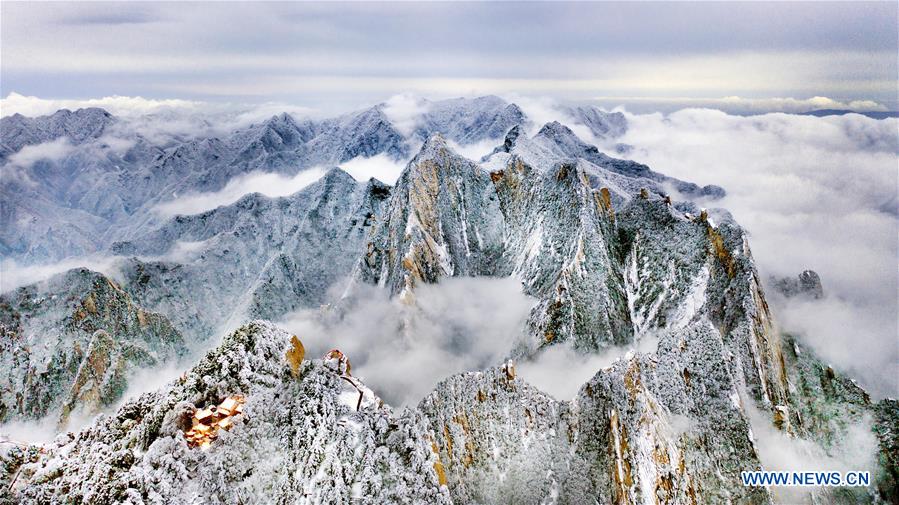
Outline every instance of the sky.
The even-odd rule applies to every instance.
[[[623,104],[638,112],[702,105],[738,112],[823,108],[834,102],[860,110],[897,110],[897,3],[758,3],[452,3],[430,2],[380,3],[24,3],[2,2],[0,93],[58,99],[82,99],[114,96],[254,103],[275,101],[324,110],[351,110],[406,91],[434,98],[451,96],[512,93],[593,102],[610,107]]]

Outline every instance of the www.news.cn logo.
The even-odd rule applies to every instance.
[[[743,486],[803,486],[826,487],[849,487],[868,486],[870,482],[869,471],[853,471],[844,473],[836,471],[824,472],[791,472],[753,471],[742,471],[741,475]]]

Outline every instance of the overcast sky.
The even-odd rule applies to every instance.
[[[563,99],[596,99],[605,104],[705,103],[734,95],[750,99],[829,97],[843,102],[872,101],[864,107],[897,109],[897,2],[867,3],[422,3],[67,3],[2,2],[2,96],[13,92],[45,98],[90,98],[116,95],[240,102],[278,101],[320,108],[353,108],[405,91],[435,97],[493,93],[551,96]]]

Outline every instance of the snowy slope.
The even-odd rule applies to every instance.
[[[14,115],[0,119],[0,163],[9,174],[0,183],[4,203],[0,212],[0,254],[23,263],[45,262],[102,250],[115,241],[135,238],[163,223],[151,209],[186,194],[219,191],[235,178],[251,173],[277,173],[291,176],[314,167],[329,168],[354,159],[382,155],[395,160],[409,160],[420,143],[435,132],[463,146],[502,138],[511,127],[529,121],[519,107],[495,96],[426,102],[421,111],[396,126],[389,115],[389,104],[382,104],[329,119],[297,119],[285,113],[231,132],[221,132],[200,117],[181,117],[170,114],[124,119],[116,118],[101,109],[63,110],[53,115],[33,118]],[[191,134],[158,132],[167,122],[190,125]],[[601,120],[603,112],[592,110],[593,122]]]

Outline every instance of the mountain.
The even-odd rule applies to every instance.
[[[32,146],[63,138],[73,143],[78,144],[101,137],[116,120],[111,114],[101,108],[84,108],[73,112],[67,109],[62,109],[51,115],[35,118],[25,117],[18,113],[4,118],[0,121],[0,128],[3,132],[0,136],[0,157],[5,158],[27,146]]]
[[[22,288],[0,296],[0,362],[8,375],[0,390],[0,421],[20,418],[33,419],[55,414],[62,427],[72,413],[94,414],[118,401],[126,389],[130,374],[140,369],[172,363],[186,354],[187,348],[181,334],[164,315],[144,310],[113,280],[85,269],[75,269],[42,283]]]
[[[592,106],[572,106],[562,109],[574,120],[575,124],[580,124],[586,126],[595,137],[601,139],[613,139],[621,136],[625,134],[628,128],[626,117],[620,112],[609,113]]]
[[[786,277],[784,278],[771,278],[770,282],[775,292],[787,298],[797,297],[816,300],[824,297],[824,292],[820,277],[814,270],[805,270],[795,278]]]
[[[332,167],[359,157],[366,158],[382,154],[394,160],[408,160],[418,144],[435,132],[462,145],[501,139],[510,128],[529,121],[519,107],[493,96],[470,99],[455,99],[430,102],[420,116],[414,118],[417,126],[405,137],[389,119],[386,103],[332,118],[298,120],[285,113],[223,135],[207,125],[195,125],[197,136],[161,135],[152,133],[152,119],[119,119],[100,109],[63,110],[49,116],[31,118],[15,115],[0,119],[0,163],[17,175],[0,181],[0,253],[22,264],[48,262],[108,249],[113,242],[133,239],[163,224],[154,207],[186,194],[219,191],[238,176],[258,172],[292,175],[314,167]],[[38,148],[48,142],[67,139],[73,145],[56,155],[59,159],[37,156],[20,167],[10,158],[26,146]],[[156,121],[198,123],[194,118],[160,117]],[[605,113],[590,107],[594,123]]]
[[[494,96],[486,96],[472,99],[459,98],[426,103],[426,111],[421,114],[419,125],[413,132],[413,137],[422,142],[434,134],[440,134],[444,137],[462,145],[474,144],[480,141],[502,139],[510,128],[530,121],[518,105]]]
[[[208,339],[236,313],[273,319],[301,307],[316,307],[326,302],[328,288],[351,273],[369,231],[391,189],[376,180],[358,182],[341,169],[332,169],[318,181],[289,197],[269,198],[259,194],[248,195],[233,204],[195,215],[175,217],[159,228],[137,240],[112,244],[112,252],[131,258],[121,268],[129,292],[144,305],[171,315],[179,326],[186,329],[197,339]]]
[[[194,503],[198,501],[241,503],[266,501],[480,503],[530,503],[641,502],[647,499],[668,503],[770,503],[771,497],[765,488],[739,485],[739,472],[761,468],[744,405],[732,376],[719,360],[725,344],[709,323],[664,337],[656,354],[633,356],[597,373],[570,402],[553,400],[517,377],[512,364],[447,378],[416,407],[396,414],[351,372],[345,357],[331,353],[322,359],[291,359],[303,344],[292,335],[259,320],[234,331],[182,377],[158,391],[141,395],[79,434],[61,436],[40,453],[14,445],[3,454],[2,485],[25,503],[44,501]],[[208,448],[189,448],[185,436],[204,408],[234,394],[246,399],[245,407],[217,432]]]
[[[589,172],[599,174],[612,179],[628,193],[644,188],[663,196],[674,191],[688,199],[704,198],[711,200],[722,198],[725,194],[724,188],[712,185],[700,187],[692,183],[681,181],[655,172],[645,165],[633,161],[613,158],[599,151],[597,147],[584,142],[568,127],[554,120],[543,126],[533,138],[522,137],[519,131],[512,131],[502,146],[496,149],[494,154],[502,153],[517,154],[530,164],[543,169],[560,159],[577,159],[585,162]]]
[[[195,139],[160,148],[147,185],[117,198],[129,202],[130,224],[105,227],[98,245],[117,257],[114,277],[79,268],[0,296],[1,362],[14,373],[2,384],[3,420],[32,421],[47,415],[61,424],[74,414],[104,412],[79,433],[62,433],[51,444],[6,444],[0,454],[0,484],[14,503],[370,502],[375,503],[752,503],[789,502],[772,489],[742,485],[740,472],[778,468],[769,448],[807,447],[821,461],[842,459],[853,442],[875,481],[869,488],[810,490],[816,502],[890,502],[898,495],[899,409],[895,400],[874,401],[849,378],[820,360],[798,338],[778,332],[745,233],[725,210],[698,207],[723,196],[724,189],[672,179],[641,164],[608,156],[557,121],[533,129],[518,107],[488,96],[483,99],[421,103],[414,129],[393,124],[388,103],[332,119],[298,121],[286,114],[220,139]],[[417,404],[395,412],[353,369],[339,349],[306,360],[302,335],[292,335],[270,324],[300,309],[338,320],[352,310],[351,297],[382,293],[402,304],[410,318],[424,310],[417,293],[453,277],[514,278],[535,302],[518,334],[508,335],[503,359],[447,377]],[[358,181],[337,167],[297,193],[277,199],[250,193],[233,203],[194,215],[151,216],[151,188],[214,189],[255,168],[290,173],[313,158],[330,164],[372,154],[411,158],[392,187],[376,180]],[[542,360],[558,350],[573,357],[616,355],[611,365],[598,365],[571,401],[551,397],[517,375],[515,363],[542,367]],[[139,369],[182,362],[187,354],[201,357],[180,378],[112,409]],[[571,109],[567,114],[597,137],[613,138],[626,128],[615,116]],[[460,155],[452,147],[486,140],[499,145],[479,162]],[[358,341],[382,346],[367,333],[382,323],[374,316],[353,330]],[[404,339],[420,338],[402,316],[386,323]],[[22,233],[23,250],[37,251],[51,239]],[[121,170],[125,178],[146,177],[135,163]],[[69,203],[51,191],[44,197],[60,210]],[[64,222],[55,224],[75,237],[82,233]],[[103,166],[72,158],[89,172]],[[796,286],[815,284],[805,272]]]

